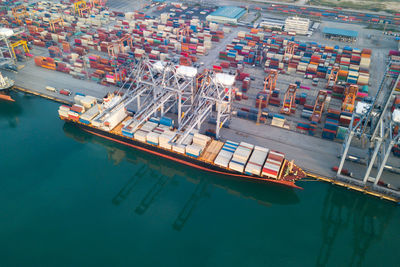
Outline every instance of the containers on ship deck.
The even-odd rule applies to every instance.
[[[146,136],[146,142],[150,144],[157,145],[158,147],[159,142],[159,138],[160,134],[155,132],[149,132]]]
[[[284,159],[284,154],[279,152],[274,151],[270,151],[267,158],[262,170],[262,175],[277,179],[279,174],[280,169]]]
[[[145,143],[147,139],[146,139],[148,132],[149,131],[139,130],[135,132],[134,135],[134,139]]]
[[[199,157],[204,147],[201,146],[196,144],[190,144],[192,145],[187,145],[186,148],[186,154],[188,155],[196,158]]]
[[[93,118],[94,119],[99,113],[99,107],[97,106],[93,106],[80,116],[80,122],[84,123],[85,124],[90,124]]]
[[[164,131],[159,137],[159,143],[160,147],[162,147],[166,149],[172,149],[172,146],[170,142],[172,142],[176,135],[174,132],[168,131]]]
[[[235,142],[231,141],[228,140],[223,146],[221,150],[218,155],[214,161],[215,164],[219,166],[221,166],[227,168],[230,160],[232,157],[232,156],[239,144]]]
[[[247,164],[245,169],[245,173],[249,175],[253,175],[260,176],[262,168],[268,154],[269,150],[269,149],[263,147],[255,146],[252,154]]]
[[[230,169],[243,173],[244,169],[245,166],[251,154],[254,147],[254,145],[243,142],[241,142],[234,152],[231,160],[229,163],[229,169]]]
[[[70,107],[68,106],[63,105],[61,106],[60,106],[58,110],[59,116],[63,118],[67,118],[69,117],[68,112],[70,111]]]

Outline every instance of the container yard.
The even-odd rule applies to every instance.
[[[376,22],[376,15],[325,10],[321,12],[311,7],[294,9],[291,5],[274,5],[227,8],[193,6],[180,3],[145,3],[140,11],[125,11],[122,2],[43,2],[34,3],[9,2],[2,10],[1,28],[13,31],[2,38],[4,74],[15,81],[15,89],[69,104],[60,108],[59,115],[64,119],[101,129],[114,134],[137,140],[146,144],[167,149],[190,158],[198,158],[238,175],[252,175],[285,181],[281,173],[297,165],[312,176],[373,192],[385,198],[399,199],[400,193],[398,154],[398,82],[399,56],[396,41],[377,30],[368,29],[360,23],[371,24],[376,23],[397,25],[397,16],[380,16]],[[167,124],[162,120],[170,120],[168,127],[176,129],[177,140],[160,126]],[[261,16],[254,25],[245,21],[261,10]],[[286,20],[279,23],[275,18],[283,18],[276,13],[286,13]],[[198,138],[186,139],[197,132],[203,134]],[[347,22],[353,30],[343,30]],[[216,139],[204,141],[202,135]],[[295,16],[308,15],[308,20]],[[268,19],[275,24],[268,27]],[[274,28],[277,22],[282,30]],[[222,95],[221,86],[226,88]]]

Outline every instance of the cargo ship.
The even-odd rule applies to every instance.
[[[0,71],[0,100],[2,100],[14,102],[14,101],[9,94],[9,90],[14,86],[14,81],[12,80],[7,77],[3,77],[3,76]]]
[[[198,130],[192,130],[189,134],[184,136],[176,131],[173,120],[167,117],[156,118],[152,117],[137,128],[134,133],[127,130],[131,117],[125,107],[108,116],[103,116],[110,100],[105,98],[100,105],[96,99],[90,96],[76,95],[74,99],[75,104],[71,106],[61,105],[58,111],[60,118],[66,122],[74,125],[89,133],[142,151],[164,158],[204,171],[239,179],[255,181],[265,183],[273,183],[296,188],[301,188],[294,183],[298,180],[306,177],[306,173],[291,161],[287,160],[283,153],[244,142],[236,142],[229,140],[216,140],[209,136],[201,134]]]

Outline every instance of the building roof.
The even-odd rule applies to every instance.
[[[323,30],[323,33],[326,34],[337,35],[349,37],[356,38],[358,36],[358,32],[356,31],[342,29],[336,28],[325,27]]]
[[[240,18],[245,12],[246,10],[243,8],[232,6],[225,6],[218,8],[218,9],[210,14],[210,16],[216,16],[225,17],[229,18],[236,19]]]

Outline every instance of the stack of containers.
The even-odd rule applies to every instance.
[[[70,107],[63,105],[59,107],[58,112],[60,117],[65,119],[69,117],[69,115]]]
[[[300,105],[304,105],[306,102],[307,94],[306,92],[302,92],[302,93],[296,95],[295,103]]]
[[[99,112],[99,107],[96,105],[90,108],[84,113],[81,115],[79,121],[85,124],[90,124],[93,119],[98,115],[100,111]]]
[[[346,136],[348,128],[347,127],[339,126],[337,130],[336,138],[339,140],[344,140]]]
[[[350,122],[351,122],[352,114],[353,113],[342,111],[340,114],[340,116],[339,121],[340,125],[347,126],[349,126]]]
[[[239,145],[238,143],[231,141],[228,140],[224,145],[216,158],[215,157],[214,163],[219,166],[227,168],[234,152]]]
[[[171,128],[172,126],[173,128],[174,122],[171,118],[163,116],[163,117],[160,118],[159,122],[160,124]]]
[[[50,57],[53,58],[61,58],[62,56],[62,54],[60,48],[56,46],[50,46],[48,49]]]
[[[79,115],[78,113],[71,110],[69,110],[68,113],[68,118],[74,121],[79,121]]]
[[[193,137],[193,142],[191,145],[187,145],[186,148],[186,154],[188,155],[196,158],[200,156],[202,154],[201,153],[207,145],[207,144],[211,139],[211,138],[205,135],[199,134],[200,133],[195,133]]]
[[[158,125],[159,124],[149,121],[148,121],[143,124],[143,125],[139,130],[134,133],[134,138],[139,141],[144,142],[148,141],[147,140],[147,135],[155,129]]]
[[[338,127],[338,121],[336,120],[331,119],[327,118],[322,132],[322,138],[333,140],[336,136],[337,131]]]
[[[332,88],[332,95],[331,93],[332,98],[339,99],[343,99],[344,96],[345,86],[341,85],[334,85]]]
[[[159,139],[160,133],[155,130],[157,129],[156,127],[153,131],[149,132],[146,136],[146,142],[150,144],[158,146],[159,142]]]
[[[309,129],[309,124],[307,123],[298,122],[296,128],[300,130],[308,131]]]
[[[317,124],[318,123],[313,121],[309,123],[309,127],[308,132],[309,135],[314,136],[317,125]]]
[[[357,72],[359,71],[354,71],[350,70],[348,74],[347,83],[353,84],[357,84],[358,80],[359,73]]]
[[[332,109],[328,109],[326,121],[324,126],[322,134],[322,138],[328,139],[330,140],[334,140],[337,134],[337,130],[339,126],[339,122],[341,111],[339,110]]]
[[[229,169],[230,169],[243,173],[244,169],[245,166],[251,154],[254,147],[254,145],[243,142],[241,142],[235,151],[232,158],[229,163]]]
[[[272,118],[271,125],[273,126],[280,127],[284,127],[285,119],[286,118],[282,115],[278,114],[274,114]]]
[[[166,149],[170,149],[172,148],[171,143],[175,137],[177,135],[174,132],[166,130],[164,130],[164,131],[159,137],[159,146]]]
[[[85,108],[81,105],[77,104],[73,104],[70,109],[71,110],[79,114],[82,114],[85,110]]]
[[[311,105],[304,104],[304,107],[302,111],[301,117],[303,118],[310,119],[313,113],[313,111],[314,107]]]
[[[260,176],[261,174],[262,168],[268,154],[269,150],[269,149],[263,147],[255,146],[250,158],[246,165],[245,172],[248,175],[253,175]]]
[[[282,164],[284,160],[284,154],[279,152],[273,151],[271,150],[268,155],[267,159],[264,165],[262,170],[262,174],[263,176],[267,176],[276,179],[278,179],[279,172],[281,168]]]
[[[371,61],[371,56],[372,52],[371,49],[363,49],[361,53],[361,57],[359,65],[359,75],[358,77],[357,84],[361,85],[365,85],[369,83],[369,69]]]
[[[348,74],[348,70],[346,70],[340,69],[338,73],[338,81],[346,82]]]
[[[242,91],[245,92],[247,92],[249,88],[250,84],[250,77],[247,77],[243,79],[242,87]]]

